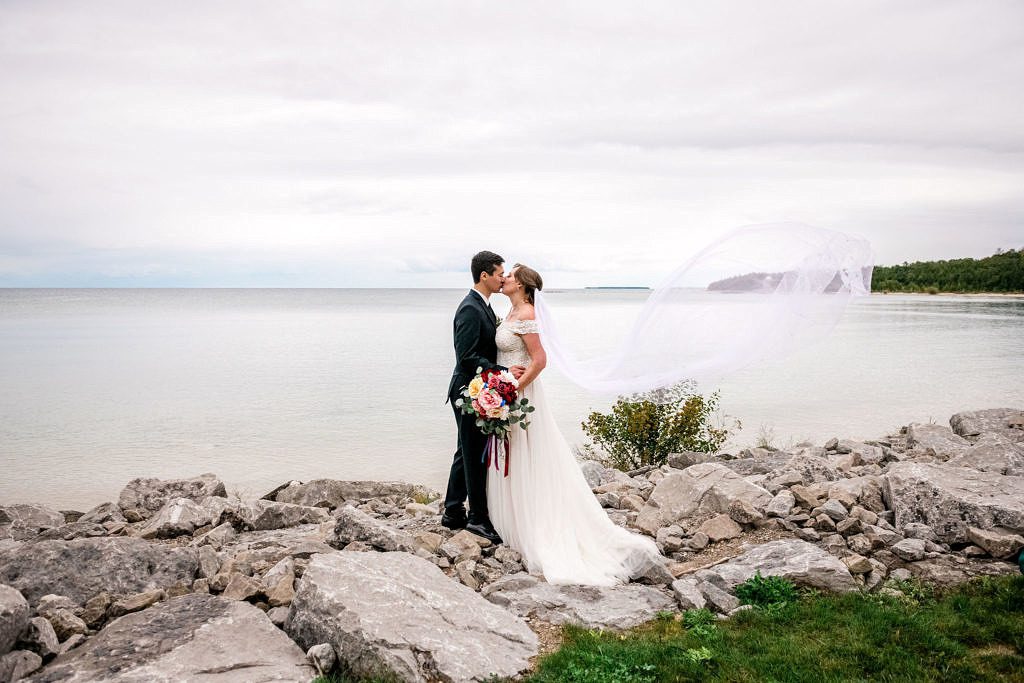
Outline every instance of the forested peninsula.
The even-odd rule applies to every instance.
[[[894,292],[933,293],[946,292],[969,293],[1024,293],[1024,249],[1018,250],[1011,249],[1006,251],[999,250],[994,255],[979,259],[967,258],[950,260],[904,263],[900,265],[874,267],[872,280],[872,292]]]

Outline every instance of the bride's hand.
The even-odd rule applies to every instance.
[[[522,377],[526,370],[525,366],[515,365],[509,368],[510,373],[518,380]]]

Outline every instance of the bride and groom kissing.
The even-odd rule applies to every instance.
[[[664,561],[652,540],[614,525],[593,495],[571,449],[557,427],[539,377],[548,362],[537,320],[543,282],[539,272],[518,263],[506,274],[502,256],[484,250],[473,257],[470,264],[473,286],[459,305],[454,318],[453,331],[456,362],[447,395],[454,411],[459,438],[450,471],[442,523],[447,529],[464,529],[495,544],[503,542],[521,554],[528,572],[543,575],[549,583],[611,585],[638,576]],[[510,470],[488,469],[483,461],[487,438],[475,424],[475,418],[455,406],[463,390],[480,369],[509,370],[519,383],[518,393],[535,408],[527,430],[511,430],[506,457],[511,464]],[[499,320],[490,305],[490,297],[499,292],[507,296],[513,307],[505,320]]]

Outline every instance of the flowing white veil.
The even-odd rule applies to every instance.
[[[579,386],[598,393],[624,394],[647,391],[685,380],[712,381],[752,363],[775,360],[829,334],[852,298],[869,295],[873,260],[870,245],[863,239],[798,223],[775,223],[740,227],[711,243],[672,273],[650,293],[633,326],[615,350],[586,358],[575,352],[558,331],[552,307],[541,291],[535,294],[535,307],[542,343],[552,364]]]

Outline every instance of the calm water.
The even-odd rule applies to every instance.
[[[84,509],[115,497],[127,481],[136,476],[177,477],[215,471],[238,493],[258,495],[291,478],[403,479],[443,489],[454,445],[454,420],[444,400],[452,365],[451,318],[464,290],[122,290],[0,290],[0,502],[44,502],[60,508]],[[763,430],[782,446],[805,439],[821,442],[831,437],[875,438],[911,421],[946,421],[954,411],[1024,404],[1024,298],[889,295],[857,301],[830,339],[775,366],[746,370],[718,385],[723,412],[743,420],[731,446],[750,445]],[[550,293],[563,333],[571,330],[580,343],[602,343],[642,305],[644,292],[568,291]],[[583,442],[579,423],[591,409],[606,409],[612,400],[580,391],[549,370],[545,375],[549,395],[559,395],[556,414],[570,441]]]

